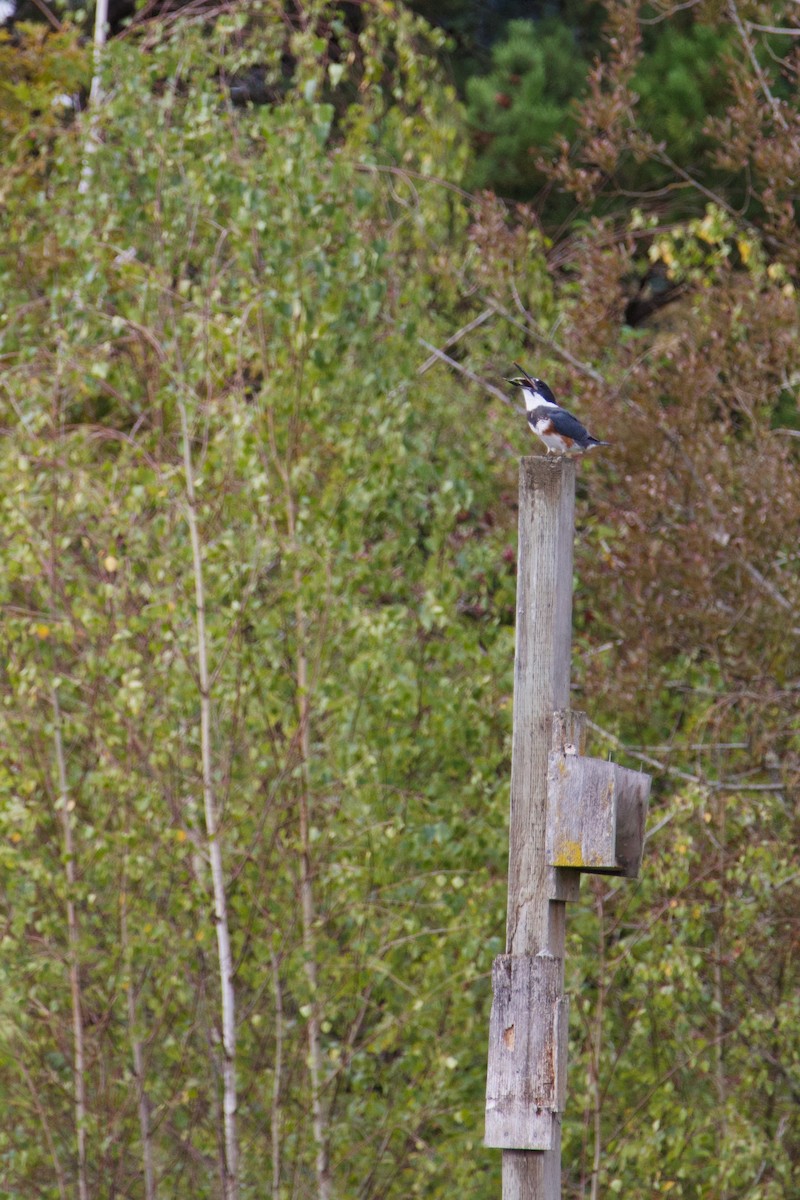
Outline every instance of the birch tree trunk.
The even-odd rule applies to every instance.
[[[300,876],[302,930],[305,971],[310,993],[310,1011],[307,1024],[308,1054],[311,1093],[312,1127],[316,1150],[315,1162],[318,1200],[330,1200],[332,1193],[327,1122],[322,1098],[323,1076],[323,1061],[320,1030],[319,985],[315,929],[316,919],[310,839],[310,707],[306,613],[302,601],[302,580],[300,570],[295,566],[294,576],[297,653],[296,678],[301,764],[301,781],[299,801]],[[295,555],[297,551],[295,507],[287,473],[285,480],[287,491],[287,520],[290,544]]]
[[[211,721],[212,717],[202,553],[199,533],[188,418],[184,401],[179,399],[187,504],[187,516],[192,550],[196,611],[196,646],[200,692],[201,742],[201,759],[206,833],[212,880],[220,978],[222,1021],[222,1059],[224,1150],[224,1200],[238,1200],[239,1188],[238,1165],[235,998],[233,978],[233,967],[217,802],[214,788]]]
[[[58,807],[62,828],[65,862],[69,978],[73,1029],[73,1067],[79,1200],[88,1200],[86,1141],[86,1104],[85,1059],[79,968],[78,929],[77,915],[74,897],[76,877],[74,844],[72,832],[71,807],[66,774],[66,765],[63,745],[61,713],[56,686],[51,684],[51,699],[53,714],[54,744],[58,783]]]
[[[271,955],[275,1009],[275,1057],[272,1096],[271,1127],[272,1153],[272,1200],[280,1200],[281,1160],[281,1095],[283,1064],[283,999],[280,975],[280,964],[277,955],[273,949]]]
[[[136,993],[134,985],[131,950],[128,929],[127,880],[125,871],[123,875],[120,909],[120,933],[123,954],[128,974],[127,1001],[127,1011],[129,1034],[136,1086],[140,1133],[142,1144],[145,1191],[145,1200],[155,1200],[156,1196],[151,1129],[150,1124],[150,1107],[144,1081],[144,1061],[141,1041],[136,1034]]]
[[[84,149],[84,158],[78,190],[81,195],[88,194],[92,178],[91,156],[95,151],[97,143],[97,113],[101,97],[101,66],[103,49],[105,45],[108,20],[108,0],[96,0],[93,48],[93,73],[89,96],[90,111],[88,135]]]
[[[309,774],[310,744],[310,707],[308,691],[308,670],[305,615],[299,596],[301,581],[296,571],[295,586],[298,597],[296,612],[298,636],[297,686],[300,724],[300,741],[302,760],[299,812],[301,887],[301,901],[305,970],[311,997],[311,1008],[307,1026],[313,1131],[316,1148],[316,1173],[319,1200],[330,1200],[331,1188],[328,1133],[322,1098],[323,1065],[320,1030],[319,993],[315,929],[316,920],[313,887],[313,873],[310,848],[310,797]]]

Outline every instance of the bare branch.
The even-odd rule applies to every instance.
[[[63,25],[44,1],[45,0],[31,0],[34,5],[56,31],[61,32],[63,29]]]
[[[602,374],[590,365],[578,359],[541,329],[526,310],[524,310],[526,318],[524,322],[519,320],[497,303],[490,302],[497,313],[514,326],[532,335],[565,361],[578,370],[600,384],[606,383]]]
[[[463,337],[489,320],[494,314],[493,309],[485,309],[481,314],[448,338],[444,343],[441,349],[445,350],[458,342]],[[438,361],[437,356],[434,352],[418,369],[418,374],[423,374],[433,366]]]
[[[471,381],[524,416],[524,410],[515,404],[497,387],[477,375],[420,336],[417,341],[434,356],[462,374]]]
[[[763,93],[771,107],[776,121],[784,131],[788,131],[788,124],[781,110],[780,105],[770,88],[764,72],[759,62],[747,29],[739,14],[735,0],[728,0],[728,6],[731,17],[737,29]]]
[[[785,610],[793,613],[794,607],[790,601],[752,564],[746,561],[742,561],[742,565],[747,574],[752,578],[757,585]]]

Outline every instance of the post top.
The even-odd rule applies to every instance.
[[[533,455],[521,457],[520,462],[520,476],[533,481],[551,481],[557,479],[575,477],[577,462],[576,458],[563,455]]]

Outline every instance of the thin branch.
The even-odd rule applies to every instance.
[[[688,185],[697,191],[712,203],[716,205],[734,219],[744,224],[746,228],[757,231],[755,224],[743,217],[743,211],[736,209],[719,193],[713,191],[704,185],[692,175],[673,160],[662,148],[658,147],[654,150],[653,158],[668,168],[681,178]]]
[[[742,565],[744,569],[757,585],[783,608],[784,610],[794,612],[794,607],[790,601],[779,591],[777,587],[768,580],[749,562],[743,560]]]
[[[43,0],[32,0],[33,4],[55,30],[60,33],[63,29],[63,25]]]
[[[476,196],[464,189],[440,177],[432,176],[407,168],[401,168],[393,165],[357,163],[353,166],[358,171],[375,174],[380,173],[387,173],[435,184],[455,193],[468,200],[473,201]]]
[[[436,358],[444,362],[474,383],[524,416],[524,410],[515,404],[498,388],[474,373],[420,336],[417,341]]]
[[[796,27],[776,26],[761,24],[747,21],[746,26],[748,30],[755,30],[781,36],[797,37],[800,36],[800,29]]]
[[[728,0],[728,9],[742,41],[754,72],[764,95],[772,109],[776,121],[782,130],[787,131],[789,127],[778,102],[771,90],[765,74],[759,62],[747,30],[739,14],[735,0]]]
[[[697,6],[702,0],[685,0],[685,2],[674,5],[652,18],[644,18],[639,15],[638,22],[642,26],[651,25],[655,25],[673,17],[677,13]]]
[[[284,1020],[283,1015],[283,997],[278,958],[276,952],[271,948],[271,960],[275,1006],[275,1059],[273,1069],[272,1103],[271,1111],[272,1165],[272,1200],[280,1200],[281,1160],[281,1100],[283,1061]]]
[[[463,337],[482,325],[494,315],[494,310],[490,308],[485,310],[474,319],[455,333],[445,341],[441,349],[445,350],[458,342]],[[431,354],[427,360],[418,368],[418,374],[422,375],[432,367],[438,361],[437,354]]]
[[[495,302],[490,302],[495,312],[513,325],[534,337],[554,353],[586,376],[601,384],[607,383],[602,374],[593,367],[578,359],[546,333],[539,327],[527,311],[523,309],[526,320],[522,321]]]
[[[141,1040],[136,1034],[136,1006],[137,994],[134,984],[133,959],[129,937],[127,859],[123,863],[120,899],[120,941],[127,974],[127,1016],[136,1091],[143,1159],[145,1194],[146,1200],[155,1200],[156,1195],[149,1099],[145,1087],[144,1059]]]
[[[731,750],[735,749],[746,750],[750,748],[750,743],[743,741],[735,742],[701,743],[689,743],[678,748],[682,751],[693,751],[709,753],[716,753],[723,750]],[[672,744],[651,746],[644,745],[635,747],[639,751],[654,754],[670,754],[676,752],[676,746]]]
[[[630,758],[649,766],[662,773],[696,785],[709,791],[750,792],[785,792],[785,787],[780,784],[747,784],[733,780],[707,780],[698,775],[683,771],[651,756],[632,749],[617,736],[587,718],[587,726],[605,740]]]
[[[630,757],[663,773],[702,786],[709,786],[706,782],[696,775],[682,771],[648,755],[632,750],[618,737],[587,718],[587,726],[609,743]]]
[[[318,1200],[331,1200],[332,1190],[329,1155],[329,1128],[322,1097],[324,1066],[322,1052],[318,968],[315,929],[316,921],[311,850],[310,775],[311,741],[311,710],[308,667],[306,614],[302,601],[302,577],[296,565],[294,576],[297,647],[296,685],[300,739],[300,785],[299,808],[300,860],[300,884],[304,963],[310,995],[310,1010],[307,1021],[308,1057],[311,1088],[312,1123],[316,1154],[316,1172]],[[287,520],[293,554],[297,555],[296,525],[293,495],[287,490]]]
[[[15,1061],[21,1072],[31,1095],[32,1101],[40,1120],[45,1140],[52,1159],[58,1186],[60,1200],[67,1200],[68,1194],[65,1176],[57,1151],[48,1119],[47,1112],[41,1098],[41,1091],[37,1089],[21,1055],[15,1057]]]

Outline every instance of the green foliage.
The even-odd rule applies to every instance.
[[[191,555],[187,536],[176,396],[189,405],[195,448],[216,720],[214,738],[239,992],[243,1194],[261,1194],[270,1120],[280,1132],[284,1194],[314,1165],[307,1123],[306,1024],[312,1002],[321,1005],[328,1136],[341,1192],[439,1196],[469,1180],[453,1149],[432,1157],[428,1148],[478,1143],[481,1064],[468,1051],[484,1032],[485,947],[502,925],[503,822],[488,820],[505,780],[508,714],[493,692],[498,678],[510,687],[513,636],[508,621],[458,615],[463,596],[481,597],[488,571],[510,606],[514,579],[495,536],[477,538],[495,483],[480,449],[480,422],[453,447],[451,430],[464,419],[462,395],[417,373],[414,325],[426,313],[426,335],[446,336],[455,268],[440,255],[467,221],[462,202],[379,169],[397,160],[410,172],[437,168],[456,178],[460,156],[444,90],[423,86],[417,23],[403,19],[364,30],[359,68],[372,85],[366,104],[346,117],[334,144],[332,105],[308,85],[320,76],[315,38],[295,40],[297,86],[278,107],[232,113],[217,83],[227,29],[214,56],[208,36],[187,28],[142,52],[127,42],[109,48],[108,88],[86,197],[75,188],[84,162],[79,140],[63,139],[42,198],[19,185],[14,213],[22,259],[5,247],[1,271],[12,302],[1,340],[15,435],[4,440],[5,494],[3,797],[4,974],[15,973],[2,1033],[4,1084],[36,1125],[26,1077],[46,1094],[55,1146],[0,1133],[8,1189],[52,1194],[52,1160],[71,1161],[69,1001],[64,972],[66,885],[55,782],[51,689],[60,696],[74,832],[81,957],[88,1047],[90,1184],[112,1173],[135,1191],[142,1155],[135,1106],[130,1106],[132,1041],[143,1040],[160,1187],[214,1195],[216,1140],[214,935],[203,846]],[[321,996],[310,996],[295,902],[299,861],[298,656],[310,659],[311,753],[307,764]],[[382,56],[394,56],[391,108],[382,99]],[[45,204],[54,217],[36,228],[29,220]],[[127,991],[135,992],[136,1023],[127,1022]]]
[[[583,1045],[586,1076],[571,1074],[572,1100],[591,1111],[602,1105],[595,1136],[603,1152],[599,1176],[602,1192],[644,1198],[664,1193],[683,1198],[716,1195],[751,1179],[751,1195],[780,1198],[796,1188],[797,1164],[793,1148],[783,1135],[794,1123],[796,1076],[794,1067],[799,1049],[796,1028],[797,994],[787,975],[789,945],[775,940],[775,901],[795,869],[792,852],[781,848],[762,830],[768,808],[761,799],[731,799],[689,790],[661,811],[661,828],[649,843],[647,871],[633,889],[594,882],[590,904],[571,913],[568,958],[573,970],[573,1040]],[[574,1191],[591,1175],[593,1146],[574,1123],[568,1127],[565,1155]],[[773,938],[768,962],[760,955],[759,940]],[[747,1105],[743,1107],[738,1086],[748,1079]]]
[[[696,166],[709,149],[710,141],[705,129],[706,119],[721,116],[730,93],[728,56],[731,51],[731,28],[718,23],[702,24],[692,23],[685,31],[666,24],[653,39],[652,47],[647,46],[632,82],[633,91],[639,96],[637,115],[642,127],[656,143],[665,145],[670,157],[677,163],[690,169]]]
[[[88,84],[89,64],[85,47],[81,44],[77,30],[68,24],[56,33],[44,25],[21,23],[15,27],[13,34],[7,29],[0,29],[0,151],[4,164],[4,184],[0,186],[0,200],[4,195],[12,174],[21,169],[41,175],[47,169],[50,144],[63,128],[71,112],[71,100]]]
[[[509,196],[529,197],[543,182],[537,160],[552,149],[557,138],[568,136],[572,128],[572,105],[584,88],[587,64],[578,51],[573,34],[566,26],[555,21],[534,22],[518,20],[509,23],[504,39],[492,48],[492,68],[488,75],[472,77],[467,84],[468,117],[479,152],[472,174],[472,184],[477,187],[491,186]]]
[[[471,176],[474,187],[492,187],[508,197],[529,199],[540,192],[546,180],[540,166],[554,157],[556,147],[574,136],[581,98],[586,94],[590,61],[569,24],[551,19],[539,21],[513,20],[492,49],[492,70],[467,82],[466,95],[477,158]],[[683,167],[695,169],[704,161],[711,145],[705,121],[721,116],[730,93],[730,28],[697,22],[682,28],[666,23],[651,28],[630,80],[631,102],[639,130],[649,145],[661,147],[670,158]],[[664,177],[664,167],[643,152],[626,158],[622,178],[627,189],[643,190]],[[611,110],[601,112],[592,131],[600,140],[592,147],[596,155],[602,155],[609,127],[624,116]],[[551,222],[563,216],[563,203],[551,195],[546,200],[545,219]],[[607,67],[593,67],[601,80]],[[603,165],[597,156],[594,165]]]

